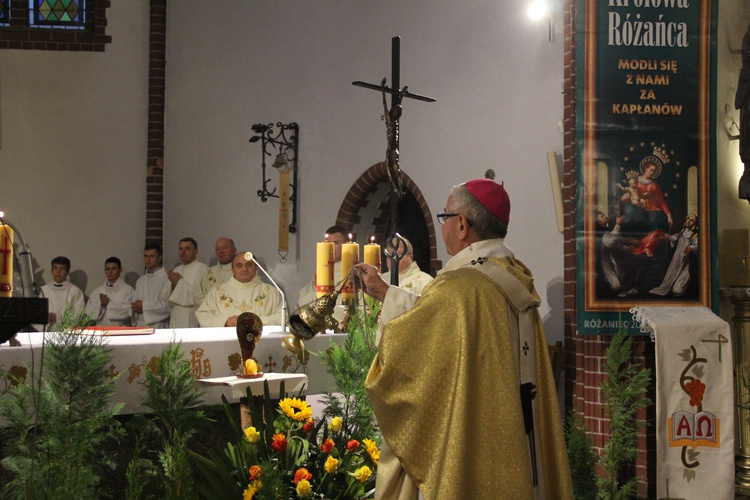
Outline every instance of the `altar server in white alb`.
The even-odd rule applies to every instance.
[[[414,260],[413,253],[413,247],[411,243],[408,239],[402,237],[406,246],[405,253],[402,244],[400,249],[397,245],[397,240],[393,239],[393,244],[399,252],[404,254],[399,261],[398,268],[398,279],[399,277],[398,287],[412,292],[418,295],[422,294],[422,290],[434,279],[431,275],[422,271]],[[392,264],[391,260],[387,258],[386,261],[389,272],[383,273],[382,277],[385,282],[390,284],[390,272]]]
[[[173,270],[168,270],[167,273],[172,289],[169,299],[169,305],[171,309],[170,328],[195,328],[199,326],[198,322],[195,316],[195,310],[200,303],[195,296],[200,284],[201,278],[209,267],[197,260],[198,250],[197,242],[193,238],[187,237],[180,240],[178,250],[179,258],[182,263]]]
[[[67,257],[63,256],[58,256],[51,260],[51,273],[53,282],[42,286],[41,290],[42,292],[41,296],[48,299],[49,322],[48,327],[50,327],[62,319],[63,313],[68,304],[72,304],[74,315],[83,311],[85,307],[84,294],[78,287],[74,285],[67,279],[70,271],[71,263]],[[42,325],[34,325],[39,327]]]
[[[96,320],[96,324],[102,326],[130,326],[132,321],[131,304],[135,299],[135,290],[121,278],[122,268],[120,259],[116,257],[108,257],[105,262],[105,273],[106,279],[104,284],[94,289],[89,298],[86,308],[89,315]]]
[[[171,291],[171,285],[166,272],[161,265],[163,256],[161,246],[156,243],[149,243],[144,246],[144,264],[147,272],[137,280],[135,291],[135,299],[131,306],[133,314],[133,323],[137,326],[149,326],[155,328],[169,328],[170,310],[168,302]]]
[[[200,305],[209,290],[218,284],[226,282],[232,275],[232,260],[237,252],[234,241],[226,237],[220,237],[215,244],[215,253],[218,263],[208,268],[201,278],[199,287],[196,290],[196,304]]]
[[[280,293],[271,285],[263,282],[257,274],[258,268],[253,260],[247,260],[243,251],[234,256],[232,267],[233,275],[227,282],[218,285],[211,289],[198,309],[196,315],[201,327],[234,327],[240,314],[244,312],[251,312],[259,316],[264,325],[280,325],[283,299]]]

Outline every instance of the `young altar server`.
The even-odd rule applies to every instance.
[[[134,326],[149,326],[155,328],[168,328],[171,310],[168,303],[171,290],[171,285],[166,272],[162,266],[162,247],[156,243],[145,244],[143,257],[146,270],[145,274],[138,279],[135,290],[135,299],[131,305],[134,318]]]
[[[89,315],[96,320],[96,324],[102,326],[130,326],[132,321],[131,304],[135,299],[135,290],[121,278],[122,269],[121,260],[116,257],[108,257],[105,262],[105,273],[106,279],[103,285],[99,286],[91,293],[86,308]]]
[[[72,304],[74,314],[77,314],[84,310],[85,305],[83,292],[76,286],[67,279],[70,271],[71,263],[67,257],[63,256],[58,256],[51,260],[51,271],[53,282],[46,284],[41,288],[42,296],[48,298],[49,321],[48,328],[61,320],[67,304]],[[42,325],[34,325],[38,327]]]
[[[195,316],[195,309],[201,304],[197,299],[196,294],[199,287],[201,278],[208,268],[205,264],[197,260],[198,250],[197,242],[192,238],[187,237],[180,240],[178,250],[179,258],[182,263],[173,270],[168,270],[167,273],[172,289],[169,299],[169,304],[171,311],[170,328],[198,328],[199,324]]]

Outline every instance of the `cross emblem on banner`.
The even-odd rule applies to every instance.
[[[3,255],[3,270],[2,274],[8,274],[9,270],[9,262],[10,256],[12,252],[12,246],[10,246],[10,242],[8,237],[2,234],[3,242],[3,246],[0,251]]]
[[[718,356],[718,361],[721,362],[722,360],[722,345],[728,343],[729,343],[729,339],[728,339],[724,336],[722,334],[718,334],[717,339],[715,340],[702,340],[702,342],[709,343],[717,343],[719,351]]]

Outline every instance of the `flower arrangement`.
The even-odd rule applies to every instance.
[[[241,437],[235,444],[229,443],[223,456],[202,457],[196,454],[197,461],[205,480],[203,495],[214,498],[271,499],[306,498],[352,499],[372,496],[380,453],[375,440],[346,435],[344,418],[339,417],[315,419],[307,402],[296,397],[285,397],[278,402],[275,415],[269,411],[270,399],[264,397],[265,428],[250,426],[241,430]],[[254,423],[259,421],[261,416],[255,407],[252,396],[247,396]]]
[[[224,398],[224,406],[230,424],[234,427],[236,438],[221,451],[209,450],[207,455],[193,454],[201,480],[196,481],[198,492],[203,498],[252,499],[284,499],[295,498],[356,499],[373,497],[380,452],[373,411],[364,389],[364,380],[375,353],[374,343],[379,307],[378,301],[368,301],[366,311],[356,313],[349,325],[349,336],[342,347],[332,342],[328,351],[312,354],[319,356],[328,373],[333,377],[336,393],[326,393],[321,401],[325,404],[323,416],[312,416],[312,409],[300,394],[288,398],[282,382],[277,399],[272,398],[265,382],[263,398],[255,399],[249,388],[245,399],[253,425],[240,429],[234,410]],[[262,409],[255,403],[261,399]]]
[[[296,398],[284,398],[279,402],[278,417],[274,421],[274,433],[270,442],[265,442],[260,432],[253,425],[244,430],[248,463],[248,484],[243,493],[243,499],[276,497],[280,490],[269,491],[270,495],[264,495],[263,484],[265,477],[272,476],[271,484],[281,483],[287,498],[362,498],[374,488],[373,472],[378,465],[379,451],[374,441],[369,439],[358,440],[342,435],[343,421],[342,417],[333,417],[325,428],[326,420],[320,420],[316,423],[312,415],[312,409],[306,402]]]

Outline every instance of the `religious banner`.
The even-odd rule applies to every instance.
[[[714,63],[712,36],[717,5],[715,1],[661,0],[580,0],[578,4],[577,167],[577,296],[578,332],[584,334],[607,334],[623,329],[638,332],[623,313],[637,305],[663,306],[670,305],[715,307],[718,299],[713,258],[716,230],[713,223],[715,145],[711,138],[715,105],[711,96]]]
[[[633,311],[633,319],[644,331],[651,332],[656,343],[656,429],[657,499],[735,499],[735,419],[732,342],[729,324],[704,307],[635,307]]]

